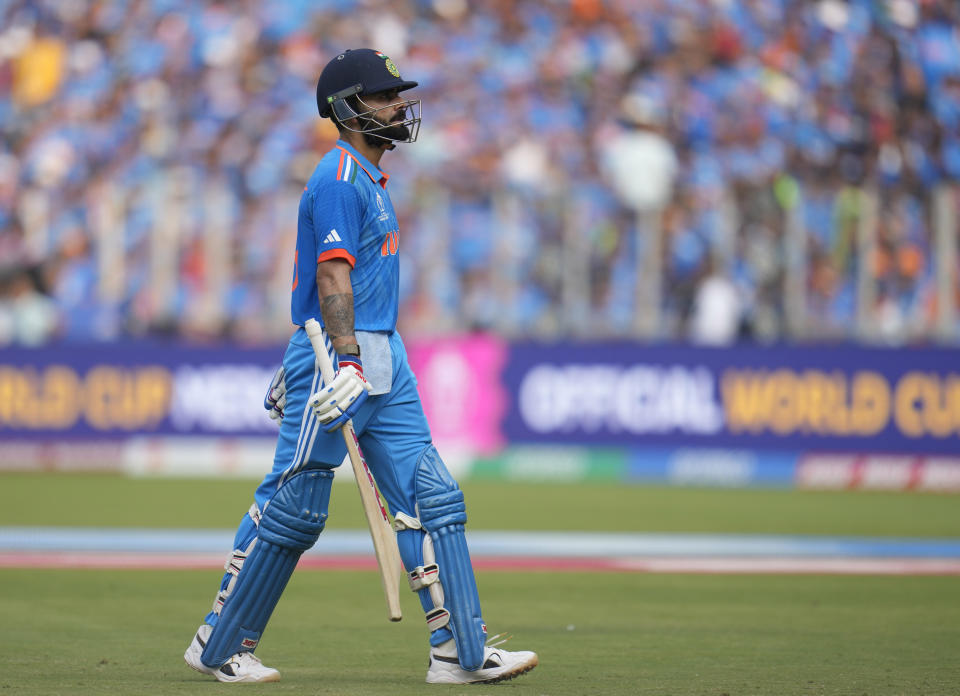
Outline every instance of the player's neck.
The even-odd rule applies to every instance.
[[[381,145],[371,146],[362,133],[347,131],[341,134],[341,138],[347,142],[373,165],[379,168],[381,159],[386,149]]]

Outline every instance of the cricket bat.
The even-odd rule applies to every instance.
[[[360,451],[358,441],[351,421],[346,421],[341,430],[359,490],[361,501],[371,534],[387,604],[389,620],[400,621],[402,617],[399,596],[399,581],[403,570],[394,530],[372,475]],[[325,385],[330,384],[334,377],[333,365],[325,345],[323,329],[317,321],[311,318],[305,322],[305,328],[315,353]]]

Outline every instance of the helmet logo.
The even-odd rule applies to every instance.
[[[385,66],[390,74],[396,78],[400,78],[400,73],[398,69],[391,59],[380,51],[373,51],[377,56],[385,60]]]

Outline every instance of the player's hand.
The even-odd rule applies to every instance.
[[[353,417],[368,397],[372,387],[364,378],[362,364],[359,358],[351,355],[340,355],[338,359],[339,369],[331,384],[310,396],[308,403],[320,423],[325,425],[328,433],[341,427]]]
[[[282,363],[275,372],[271,381],[264,399],[264,407],[268,412],[269,417],[273,420],[277,422],[278,425],[282,423],[286,401],[285,370]]]

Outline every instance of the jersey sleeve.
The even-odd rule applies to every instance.
[[[317,263],[336,258],[342,258],[350,264],[351,268],[355,266],[358,251],[363,209],[361,195],[356,186],[347,181],[332,181],[318,191],[314,201],[313,219],[317,253]]]

